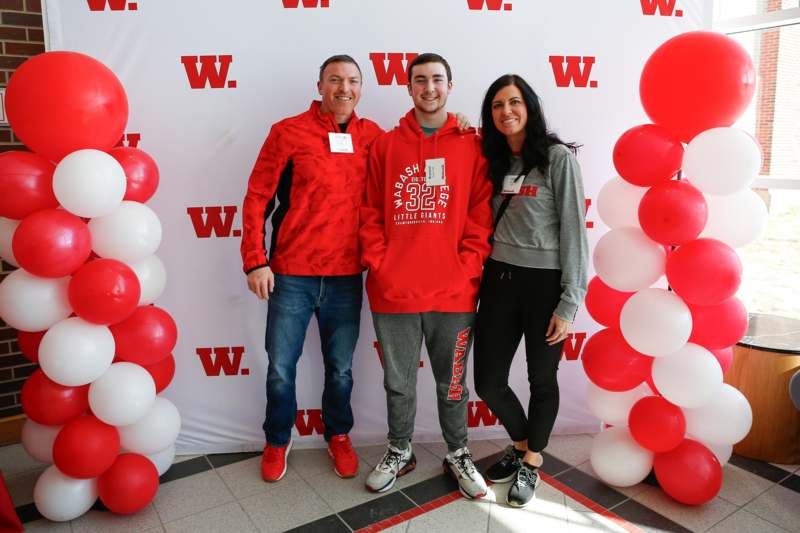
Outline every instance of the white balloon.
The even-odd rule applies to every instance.
[[[761,163],[761,151],[755,139],[743,130],[729,127],[721,127],[705,130],[692,139],[686,148],[683,160],[683,170],[686,176],[698,189],[707,194],[728,195],[747,188],[758,175]]]
[[[605,183],[598,194],[597,203],[598,214],[605,224],[611,228],[628,227],[640,227],[638,216],[638,207],[643,196],[649,188],[636,186],[619,177],[615,177]]]
[[[168,399],[158,396],[147,414],[131,425],[119,427],[120,442],[123,447],[131,452],[146,455],[158,452],[176,441],[181,425],[181,418],[177,408]]]
[[[63,426],[48,426],[37,423],[30,419],[26,419],[21,432],[21,442],[27,454],[39,462],[53,464],[53,444],[56,437]]]
[[[58,470],[56,466],[52,465],[46,469],[36,482],[33,496],[35,505],[38,511],[47,519],[60,522],[72,520],[82,515],[90,509],[98,498],[97,478],[83,479],[77,479],[67,476]]]
[[[137,364],[125,362],[113,363],[105,373],[89,386],[89,404],[93,413],[101,420],[109,425],[122,426],[133,424],[146,415],[151,408],[156,398],[155,385],[149,372]]]
[[[708,402],[719,392],[723,379],[721,367],[713,354],[703,347],[692,343],[687,343],[681,348],[667,357],[656,358],[653,362],[652,371],[653,382],[663,397],[670,402],[681,407],[690,408],[700,407]]]
[[[619,392],[608,391],[597,386],[590,381],[587,384],[587,404],[591,412],[599,419],[610,425],[626,427],[628,424],[628,415],[633,405],[641,398],[652,395],[647,384],[642,384],[635,388],[627,391]]]
[[[742,393],[730,385],[723,383],[711,401],[698,408],[683,409],[686,420],[686,432],[708,446],[718,446],[733,445],[745,438],[749,432],[752,425],[752,411],[749,403]]]
[[[635,350],[653,357],[660,357],[674,353],[686,344],[692,331],[692,317],[688,307],[678,295],[663,289],[651,288],[639,291],[627,300],[622,309],[620,316],[620,328],[624,338]]]
[[[707,447],[717,458],[723,467],[729,460],[732,455],[733,445],[713,445],[700,441],[703,445]],[[692,436],[688,435],[687,434],[687,438],[691,438],[693,440],[699,440]]]
[[[8,263],[14,266],[19,266],[17,261],[13,253],[12,244],[13,235],[20,222],[21,221],[0,217],[0,257]]]
[[[633,486],[645,479],[652,469],[654,454],[638,445],[632,437],[626,427],[614,427],[607,429],[595,436],[590,453],[590,459],[592,468],[603,481],[610,485],[622,487]]]
[[[71,317],[53,325],[43,336],[39,349],[39,363],[47,377],[59,384],[67,386],[80,386],[90,383],[102,375],[109,367],[114,359],[115,342],[109,327],[90,323],[78,317]]]
[[[767,224],[768,214],[765,202],[752,189],[745,189],[734,194],[723,196],[705,195],[708,208],[708,219],[706,225],[698,238],[713,238],[721,241],[735,248],[744,246],[758,239]]]
[[[154,453],[145,456],[153,463],[157,470],[159,476],[160,476],[167,472],[172,465],[175,457],[176,449],[174,443],[164,449]]]
[[[649,287],[659,279],[665,272],[666,257],[664,247],[648,238],[639,228],[627,227],[613,229],[601,237],[594,249],[593,262],[598,276],[610,287],[620,291],[631,292]]]
[[[69,277],[59,278],[41,278],[33,275],[22,269],[17,269],[7,276],[0,284],[0,317],[10,326],[18,330],[33,332],[45,330],[73,313],[68,301],[68,291]]]
[[[62,159],[56,167],[53,176],[53,191],[60,204],[68,211],[80,217],[101,217],[109,214],[119,206],[125,194],[127,182],[123,169],[117,160],[107,153],[93,149],[83,149],[71,153]]]
[[[147,206],[139,202],[123,201],[116,210],[105,216],[92,219],[88,225],[92,238],[92,248],[100,257],[116,259],[129,264],[135,263],[154,253],[161,242],[162,230],[160,222],[156,214]]]
[[[154,302],[164,291],[166,284],[166,270],[161,260],[155,255],[151,255],[129,265],[136,275],[140,282],[141,292],[140,299],[138,303],[139,306],[146,305]]]

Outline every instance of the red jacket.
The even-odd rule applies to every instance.
[[[370,152],[366,201],[361,210],[360,238],[362,249],[362,263],[370,269],[366,286],[372,311],[381,313],[440,312],[475,312],[482,267],[491,250],[488,240],[492,225],[490,202],[492,187],[487,177],[487,165],[482,155],[480,142],[474,130],[460,134],[454,115],[449,115],[446,124],[431,136],[425,138],[412,109],[400,122],[398,127],[378,138]],[[445,158],[446,185],[433,187],[425,185],[425,160]]]
[[[340,132],[332,114],[320,112],[320,101],[313,101],[308,111],[274,124],[258,156],[250,177],[243,207],[243,234],[241,244],[243,270],[247,273],[261,266],[269,265],[273,271],[281,274],[326,276],[355,274],[361,272],[358,236],[358,210],[363,199],[369,146],[382,131],[375,122],[352,115],[345,132],[352,135],[354,154],[330,153],[328,132]],[[264,224],[275,208],[276,196],[279,204],[272,218],[273,230],[268,260],[265,239]]]

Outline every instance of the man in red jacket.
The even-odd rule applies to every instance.
[[[354,110],[361,94],[361,70],[351,56],[339,55],[327,59],[321,67],[318,85],[321,101],[313,101],[307,111],[274,124],[259,154],[249,180],[243,208],[243,232],[241,250],[248,286],[259,298],[269,299],[265,344],[268,356],[266,417],[263,426],[266,439],[261,465],[263,479],[275,482],[284,476],[297,409],[295,390],[296,368],[312,313],[317,316],[325,371],[322,410],[326,441],[338,476],[354,477],[359,463],[348,436],[354,422],[350,402],[352,386],[351,362],[359,331],[362,296],[362,270],[358,239],[358,208],[363,200],[368,148],[382,130],[372,121],[357,117]],[[268,258],[265,240],[265,220],[271,215],[273,228]]]
[[[399,126],[375,140],[369,156],[366,203],[361,209],[362,263],[369,268],[367,291],[384,363],[384,384],[387,396],[389,444],[386,454],[365,482],[370,490],[382,492],[391,488],[397,478],[416,467],[411,445],[416,407],[416,378],[422,340],[426,345],[437,386],[437,403],[440,424],[449,452],[443,463],[447,471],[458,480],[462,494],[471,499],[485,495],[487,485],[475,468],[467,446],[467,406],[466,367],[483,264],[490,252],[491,211],[489,202],[492,192],[476,131],[459,132],[455,118],[444,109],[452,84],[451,70],[445,59],[435,54],[421,54],[408,66],[409,92],[415,107],[400,120]]]

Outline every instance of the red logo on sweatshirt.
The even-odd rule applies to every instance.
[[[472,428],[480,426],[492,426],[499,425],[499,421],[497,417],[488,407],[484,401],[470,401],[468,404],[468,419],[467,423],[468,427]]]
[[[485,8],[491,11],[498,11],[502,9],[506,11],[512,10],[512,4],[503,0],[467,0],[467,3],[470,10],[482,10]]]
[[[215,237],[220,237],[224,238],[241,236],[241,229],[232,229],[232,225],[236,214],[238,210],[238,206],[214,206],[210,207],[187,207],[187,213],[189,216],[195,232],[198,238],[210,238],[213,231]]]
[[[298,410],[295,423],[295,427],[300,436],[308,436],[312,434],[324,434],[325,427],[322,418],[322,413],[320,409],[308,409],[304,410]]]
[[[679,9],[675,10],[676,0],[640,0],[643,15],[648,16],[654,16],[657,10],[660,16],[666,16],[683,17],[683,11]]]
[[[105,11],[107,6],[109,7],[111,11],[121,11],[126,10],[134,11],[138,10],[138,2],[129,2],[126,0],[86,0],[90,11]]]
[[[329,8],[329,0],[302,0],[302,4],[304,8],[315,8],[319,7],[324,8]],[[282,0],[283,6],[286,9],[293,9],[298,8],[301,0]]]
[[[428,224],[443,224],[447,218],[447,206],[451,192],[449,185],[444,185],[432,187],[427,185],[424,175],[420,176],[420,167],[417,162],[406,166],[394,183],[392,192],[394,212],[393,221],[395,225]]]
[[[570,333],[562,346],[562,357],[569,361],[579,359],[587,336],[587,332],[582,332],[578,333]]]
[[[584,88],[588,87],[595,88],[598,86],[597,81],[589,79],[596,58],[589,56],[550,56],[549,59],[553,72],[557,87],[568,87],[573,84],[576,87]]]
[[[196,348],[196,352],[200,360],[207,377],[219,377],[222,372],[225,376],[238,375],[249,375],[249,368],[240,368],[245,348],[242,346],[235,346],[231,347]]]
[[[204,89],[208,85],[212,88],[236,88],[237,84],[236,80],[227,80],[229,68],[233,60],[232,55],[205,55],[201,56],[181,56],[181,62],[184,66],[191,89]]]
[[[418,56],[418,53],[370,53],[369,57],[374,67],[375,75],[379,85],[392,85],[393,81],[396,85],[408,85],[407,70],[408,63]]]
[[[124,134],[116,146],[117,147],[126,147],[137,148],[138,144],[141,139],[141,133],[128,133]]]
[[[449,400],[460,400],[462,395],[463,389],[461,383],[463,375],[465,371],[465,364],[468,344],[471,328],[468,327],[458,333],[453,355],[452,375],[447,398]]]

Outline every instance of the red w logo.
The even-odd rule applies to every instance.
[[[236,88],[236,80],[228,80],[226,85],[229,68],[232,61],[232,55],[222,55],[218,56],[210,55],[202,56],[181,56],[181,62],[184,66],[191,89],[201,89],[205,88],[207,84],[212,88]],[[199,60],[200,66],[197,65]]]
[[[493,414],[484,401],[470,401],[468,404],[468,427],[477,427],[481,425],[486,426],[491,426],[499,424],[497,416]]]
[[[382,352],[378,341],[374,341],[373,345],[377,352],[380,364],[383,369],[384,366],[384,361]],[[419,361],[419,366],[420,368],[424,366],[424,364],[422,360]]]
[[[585,217],[588,216],[588,210],[592,203],[592,199],[585,199]],[[585,224],[587,229],[590,229],[594,227],[594,223],[591,221],[586,220]]]
[[[241,237],[241,229],[230,230],[238,209],[237,206],[214,206],[212,207],[188,207],[187,212],[190,218],[195,231],[198,238],[210,238],[212,231],[216,237]],[[224,211],[224,218],[222,215]]]
[[[308,409],[306,410],[298,410],[295,425],[298,432],[301,436],[308,436],[313,433],[320,434],[324,434],[325,427],[322,418],[322,413],[320,409]]]
[[[199,357],[207,376],[212,377],[218,377],[222,371],[226,376],[235,375],[249,375],[249,369],[245,368],[240,368],[242,357],[245,349],[241,346],[229,347],[197,348],[196,352]]]
[[[370,53],[369,56],[374,68],[375,74],[379,85],[391,85],[393,82],[398,85],[408,85],[407,70],[407,64],[419,55],[416,53]],[[388,58],[388,67],[385,62]]]
[[[324,8],[329,8],[329,0],[302,0],[303,8],[316,8],[318,3],[320,4],[319,7]],[[300,0],[283,0],[283,8],[291,9],[298,8]]]
[[[108,5],[112,11],[119,11],[127,9],[133,11],[138,10],[138,4],[135,2],[128,3],[127,0],[86,0],[90,11],[106,11],[106,5]]]
[[[597,88],[597,81],[589,81],[592,67],[595,62],[596,57],[566,56],[550,56],[549,61],[552,67],[557,87],[569,87],[571,83],[576,87],[586,87]],[[566,66],[563,65],[566,60]]]
[[[127,134],[123,134],[123,136],[115,147],[123,147],[125,146],[133,148],[137,148],[138,144],[141,139],[141,133],[129,133]]]
[[[660,16],[668,16],[683,17],[683,11],[675,9],[676,0],[640,0],[643,14],[645,15],[654,16],[657,10]]]
[[[467,0],[468,6],[470,10],[481,10],[485,7],[492,11],[497,11],[501,9],[508,11],[512,10],[512,3],[504,3],[503,0]]]
[[[568,360],[577,360],[580,356],[585,341],[588,333],[582,332],[580,333],[570,333],[562,346],[562,357]]]

